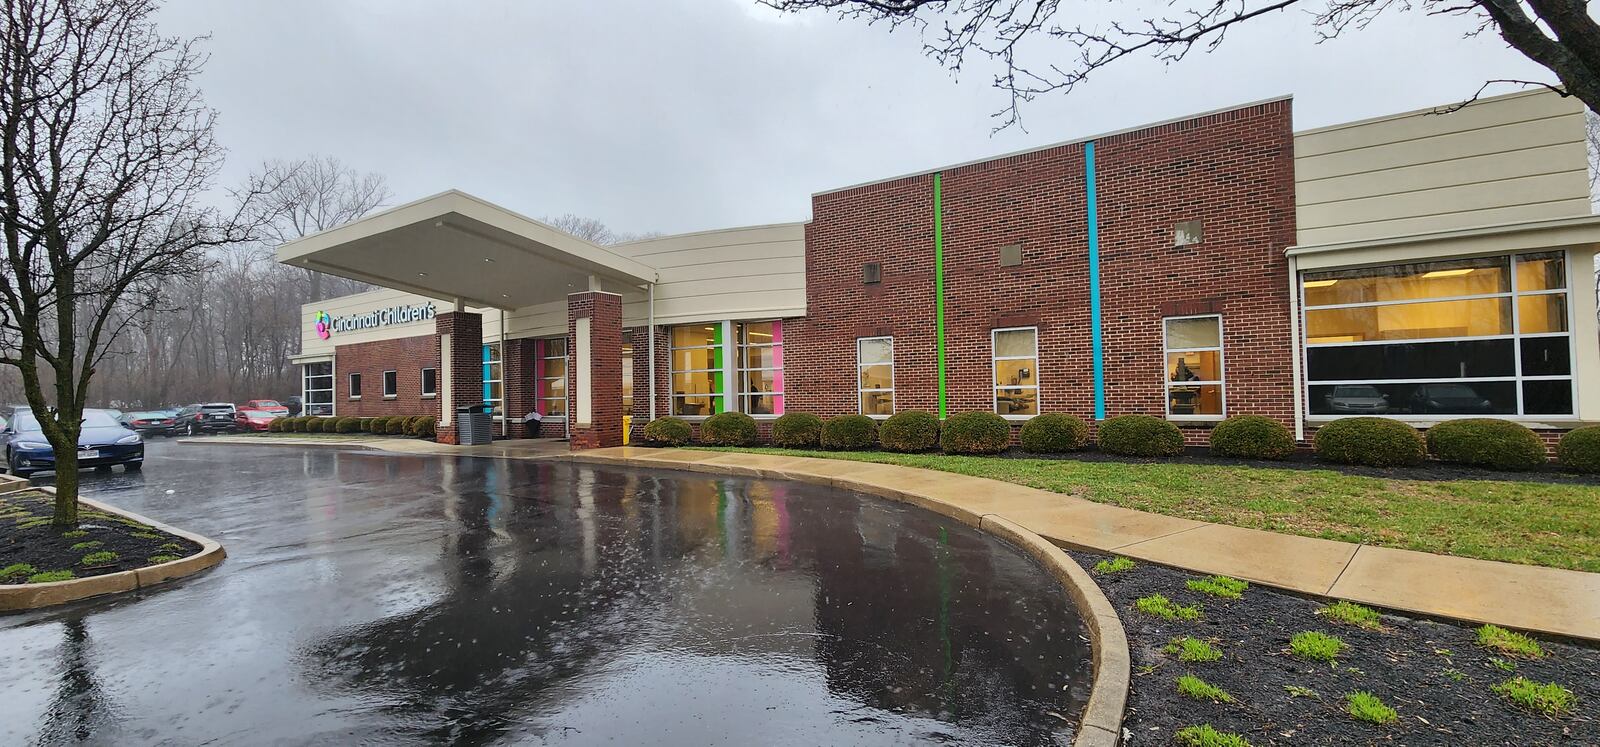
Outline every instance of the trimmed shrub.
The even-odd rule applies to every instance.
[[[1097,440],[1100,450],[1110,453],[1131,456],[1176,456],[1182,453],[1184,445],[1183,435],[1176,425],[1154,415],[1120,415],[1100,423]]]
[[[686,445],[692,439],[692,427],[687,421],[674,417],[663,417],[651,421],[644,427],[644,438],[652,445],[674,447]]]
[[[1600,472],[1600,426],[1588,426],[1570,431],[1562,436],[1557,447],[1557,457],[1560,464],[1566,468],[1580,472],[1591,473]]]
[[[923,411],[909,410],[897,413],[888,418],[879,428],[879,440],[882,448],[891,451],[909,453],[928,451],[940,444],[940,424],[936,416]]]
[[[378,435],[383,435],[387,434],[388,423],[393,418],[389,416],[378,416],[373,419],[371,433]]]
[[[278,418],[275,422],[279,423],[280,431],[286,433],[292,433],[297,431],[300,418],[297,416],[293,417]]]
[[[974,411],[952,415],[943,423],[940,435],[940,445],[943,451],[950,454],[995,454],[1005,450],[1010,440],[1010,425],[1003,417],[991,412]]]
[[[435,416],[423,415],[416,417],[409,427],[409,434],[415,437],[426,438],[433,438],[436,434],[436,420]]]
[[[700,433],[700,442],[711,445],[742,446],[755,444],[759,438],[757,424],[750,415],[740,412],[723,412],[712,415],[701,424]]]
[[[1413,427],[1397,420],[1377,417],[1353,417],[1336,420],[1319,427],[1314,438],[1314,448],[1318,457],[1331,462],[1381,467],[1418,465],[1426,458],[1426,446],[1423,436]]]
[[[394,416],[387,419],[384,433],[388,435],[405,435],[405,425],[406,419],[402,416]]]
[[[773,423],[772,440],[775,446],[791,448],[816,448],[820,445],[823,426],[823,421],[817,415],[796,412],[782,415]]]
[[[1255,459],[1280,460],[1289,457],[1294,452],[1295,444],[1289,431],[1282,423],[1267,417],[1256,415],[1239,415],[1225,419],[1213,428],[1209,437],[1210,453],[1215,456]]]
[[[358,432],[359,421],[353,417],[344,417],[338,419],[335,424],[335,432],[343,434]]]
[[[270,432],[275,433],[283,431],[283,418],[280,418],[269,421],[267,429]]]
[[[418,420],[424,416],[421,415],[404,416],[402,431],[402,435],[415,435],[413,432]]]
[[[1428,429],[1425,434],[1425,440],[1429,453],[1443,462],[1486,467],[1503,470],[1528,470],[1543,466],[1547,461],[1545,444],[1533,431],[1522,425],[1502,419],[1486,418],[1465,419],[1444,421]]]
[[[856,414],[837,416],[826,421],[822,430],[820,443],[823,448],[835,450],[865,450],[875,446],[878,438],[878,425],[876,421],[865,415]]]
[[[1020,434],[1020,442],[1023,450],[1032,453],[1064,453],[1081,449],[1087,444],[1089,437],[1089,426],[1080,418],[1070,415],[1058,413],[1036,415],[1023,424]]]
[[[358,424],[357,431],[363,433],[371,433],[371,425],[372,417],[362,417],[358,419]]]
[[[325,419],[318,417],[312,417],[305,424],[304,431],[308,433],[322,433]]]

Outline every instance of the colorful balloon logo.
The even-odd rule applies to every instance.
[[[317,311],[314,316],[315,329],[317,334],[320,339],[326,340],[331,337],[331,318],[325,311]]]

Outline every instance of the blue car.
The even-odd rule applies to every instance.
[[[107,412],[102,410],[85,410],[79,441],[78,462],[80,467],[107,467],[121,463],[128,472],[141,470],[144,457],[144,442],[139,434],[123,426]],[[30,409],[16,409],[9,416],[0,437],[4,444],[6,465],[13,476],[25,477],[37,472],[55,470],[55,456]]]

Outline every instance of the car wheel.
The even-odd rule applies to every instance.
[[[131,462],[124,465],[126,472],[137,472],[142,471],[143,462]]]
[[[191,422],[187,426],[187,435],[192,437],[198,435],[199,431],[197,425]]]

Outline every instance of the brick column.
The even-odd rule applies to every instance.
[[[521,422],[527,414],[534,411],[537,398],[537,383],[535,379],[535,357],[536,340],[529,338],[505,339],[503,346],[505,413],[507,420],[507,431],[510,438],[529,438],[538,436],[537,430]]]
[[[436,334],[440,347],[440,420],[437,429],[437,442],[451,444],[457,443],[454,408],[481,403],[483,399],[482,354],[482,315],[468,312],[446,312],[436,315]],[[447,338],[450,344],[448,350],[443,346]]]
[[[571,425],[571,446],[572,450],[620,446],[622,441],[621,371],[622,319],[621,296],[596,290],[568,295],[569,380],[568,385],[568,415]]]

